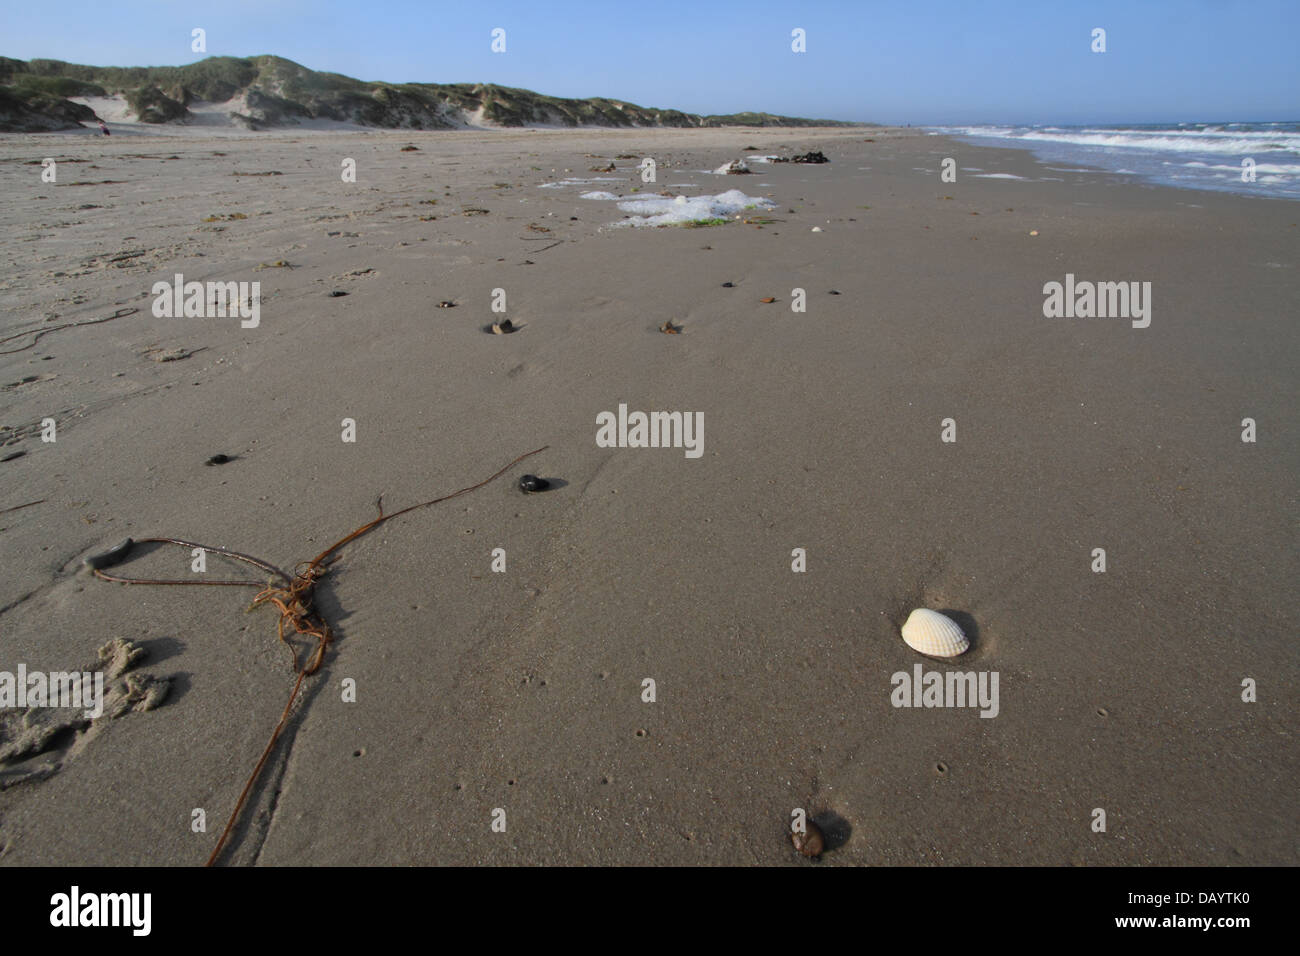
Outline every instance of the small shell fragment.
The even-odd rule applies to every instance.
[[[517,331],[517,327],[512,324],[511,320],[506,319],[498,323],[491,324],[489,331],[493,334],[499,335],[504,334],[509,334]]]
[[[938,612],[923,608],[919,608],[912,611],[901,629],[901,635],[908,646],[922,654],[933,657],[946,658],[959,656],[969,650],[970,642],[955,621]]]
[[[670,318],[660,327],[660,331],[665,334],[680,334],[682,330],[683,326],[674,324]]]
[[[811,820],[806,820],[806,832],[793,832],[791,836],[793,844],[796,850],[803,855],[812,858],[818,858],[825,850],[825,838],[819,826]]]
[[[520,478],[519,485],[520,489],[526,493],[534,493],[547,490],[550,486],[550,482],[531,474],[526,474]]]
[[[109,567],[124,560],[134,545],[134,540],[128,537],[124,541],[104,552],[83,558],[83,565],[93,570],[97,570]]]
[[[773,297],[765,297],[760,300],[761,303],[768,304],[774,303],[777,300]]]

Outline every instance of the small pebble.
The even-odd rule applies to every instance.
[[[334,290],[328,293],[328,297],[340,297],[347,296],[349,293],[345,291],[338,290]]]
[[[544,491],[550,488],[550,483],[546,480],[531,474],[526,474],[520,478],[519,485],[520,489],[526,493],[532,493]]]
[[[205,465],[210,466],[221,465],[234,460],[232,457],[224,454],[217,454],[205,461]]]

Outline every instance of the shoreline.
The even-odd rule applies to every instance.
[[[900,127],[869,123],[856,127],[702,127],[698,128],[634,127],[630,128],[542,126],[513,127],[471,126],[448,130],[397,129],[359,126],[322,120],[319,124],[254,130],[205,124],[156,126],[134,122],[115,127],[115,134],[133,140],[138,137],[166,140],[193,141],[204,137],[275,142],[283,138],[349,136],[367,137],[396,136],[413,142],[423,136],[502,135],[534,134],[571,136],[606,135],[629,137],[663,134],[701,135],[735,133],[745,135],[775,134],[785,138],[807,135],[812,138],[873,132],[892,137],[921,136],[953,144],[953,152],[966,149],[1022,152],[1045,171],[1105,176],[1112,184],[1298,203],[1300,197],[1252,194],[1248,191],[1158,181],[1145,173],[1114,171],[1083,159],[1071,160],[1079,169],[1062,169],[1052,164],[1065,161],[1040,157],[1037,153],[1048,144],[1022,145],[1012,142],[966,142],[986,137],[944,131],[945,127]],[[102,140],[98,131],[88,127],[81,130],[61,130],[24,133],[0,133],[0,148],[36,137],[74,137],[88,135]]]

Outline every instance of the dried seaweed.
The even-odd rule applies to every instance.
[[[0,350],[0,354],[13,354],[34,347],[41,337],[47,334],[69,328],[103,323],[138,312],[139,308],[131,307],[117,310],[114,314],[102,318],[62,324],[43,329],[33,329],[13,334],[4,338],[0,338],[0,344],[29,335],[35,336],[31,342],[19,348],[6,350]]]
[[[245,803],[272,752],[289,717],[305,679],[319,670],[332,639],[331,628],[314,605],[314,592],[317,584],[339,558],[336,552],[380,525],[398,516],[472,492],[492,482],[520,462],[545,450],[545,446],[520,456],[485,480],[455,492],[384,514],[381,495],[376,504],[380,515],[338,540],[308,562],[299,563],[291,575],[263,560],[238,552],[171,537],[144,538],[126,542],[120,557],[125,558],[133,543],[169,544],[191,549],[200,548],[252,566],[270,575],[271,581],[128,578],[104,572],[105,563],[91,563],[92,573],[102,580],[123,584],[162,585],[238,586],[262,588],[252,601],[249,610],[267,603],[278,609],[277,636],[289,649],[297,677],[287,703],[260,758],[245,785],[222,833],[206,864],[211,867],[220,857]],[[315,642],[315,647],[300,659],[297,651],[286,636],[286,626],[291,627],[295,635]]]

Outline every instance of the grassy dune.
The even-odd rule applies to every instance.
[[[172,67],[98,67],[41,59],[26,61],[0,57],[0,131],[29,131],[70,128],[95,117],[67,97],[123,95],[141,123],[185,123],[191,116],[187,106],[196,101],[223,102],[242,95],[245,105],[242,112],[231,111],[231,122],[256,129],[292,125],[307,119],[326,119],[382,128],[439,129],[462,127],[468,114],[481,110],[484,120],[506,127],[546,124],[613,127],[831,126],[854,125],[835,121],[794,118],[758,112],[705,116],[668,109],[649,108],[605,98],[566,99],[492,84],[444,84],[368,82],[329,72],[317,72],[280,57],[266,55],[248,58],[211,57],[196,63]]]

